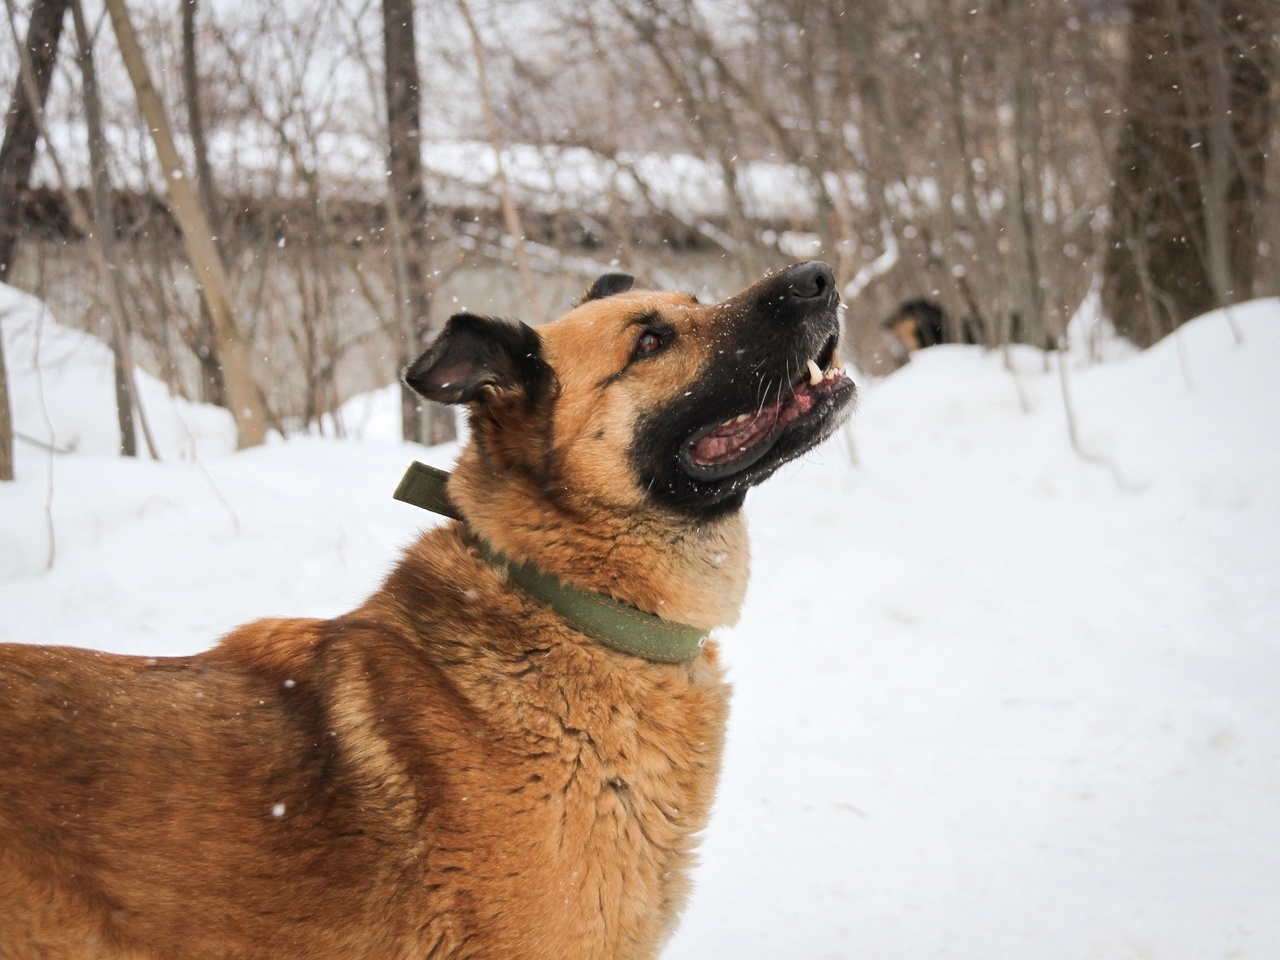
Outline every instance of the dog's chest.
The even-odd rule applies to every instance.
[[[599,677],[576,672],[569,690],[545,678],[517,708],[520,723],[511,736],[522,745],[507,794],[511,828],[521,866],[519,886],[535,913],[524,921],[539,926],[551,939],[563,935],[579,944],[591,943],[593,956],[649,956],[668,933],[689,886],[687,876],[696,835],[707,823],[720,762],[728,691],[711,661],[696,667],[653,670],[645,663],[625,673]],[[540,894],[530,899],[531,886]]]

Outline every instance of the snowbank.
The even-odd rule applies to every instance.
[[[99,339],[58,324],[42,302],[9,286],[0,284],[0,330],[3,336],[14,428],[22,443],[53,446],[59,450],[95,456],[114,456],[120,448],[114,389],[113,354]],[[204,452],[225,452],[235,449],[235,426],[228,412],[171,396],[163,383],[140,369],[135,374],[139,396],[161,458],[192,456],[198,448]]]
[[[743,626],[725,641],[737,683],[726,776],[694,904],[668,957],[1209,958],[1280,957],[1280,618],[1280,385],[1280,300],[1236,307],[1241,346],[1221,313],[1200,319],[1150,351],[1073,373],[1071,384],[1084,447],[1113,466],[1084,461],[1070,449],[1058,378],[1036,350],[1015,350],[1014,363],[1032,410],[1025,414],[999,356],[964,346],[933,348],[866,392],[852,433],[858,468],[832,447],[751,496],[755,572]]]

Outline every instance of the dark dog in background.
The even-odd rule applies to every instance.
[[[891,316],[882,322],[881,327],[894,336],[906,353],[946,343],[959,343],[971,345],[996,345],[1006,338],[1011,343],[1031,343],[1034,338],[1028,337],[1022,315],[1016,312],[1009,315],[1008,331],[987,331],[988,324],[983,318],[971,315],[962,316],[958,324],[954,324],[940,304],[924,298],[915,298],[903,302]],[[1047,332],[1038,344],[1040,349],[1051,351],[1058,349],[1058,339],[1051,333]]]
[[[955,342],[973,344],[982,342],[981,325],[974,317],[962,318],[957,337],[952,333],[948,316],[939,304],[924,298],[915,298],[902,303],[891,317],[882,322],[882,327],[896,336],[909,352],[941,344]]]

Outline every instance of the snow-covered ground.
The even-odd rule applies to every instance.
[[[1280,955],[1280,378],[1280,300],[1238,306],[1231,320],[1211,314],[1150,350],[1089,367],[1073,357],[1070,383],[1084,458],[1071,450],[1059,381],[1035,351],[1015,351],[1016,381],[999,358],[965,346],[929,349],[887,380],[869,384],[847,436],[792,466],[749,498],[755,572],[742,624],[722,635],[736,690],[725,772],[692,903],[665,958],[1061,960],[1272,960]],[[0,307],[18,422],[18,483],[0,486],[0,640],[83,645],[153,655],[199,651],[236,623],[266,614],[338,614],[371,590],[428,516],[389,497],[409,459],[447,464],[451,452],[398,444],[386,397],[363,398],[347,410],[362,440],[293,439],[236,455],[222,414],[172,400],[145,378],[141,389],[166,458],[162,464],[114,458],[108,360],[100,344],[40,320],[37,304],[0,287]],[[30,440],[51,440],[66,453],[50,453]],[[39,324],[42,377],[33,373]]]

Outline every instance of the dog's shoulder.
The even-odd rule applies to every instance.
[[[225,636],[204,658],[214,663],[233,663],[248,671],[259,674],[277,683],[296,683],[310,671],[310,665],[318,645],[326,633],[327,621],[318,619],[288,618],[268,618],[245,624]]]

